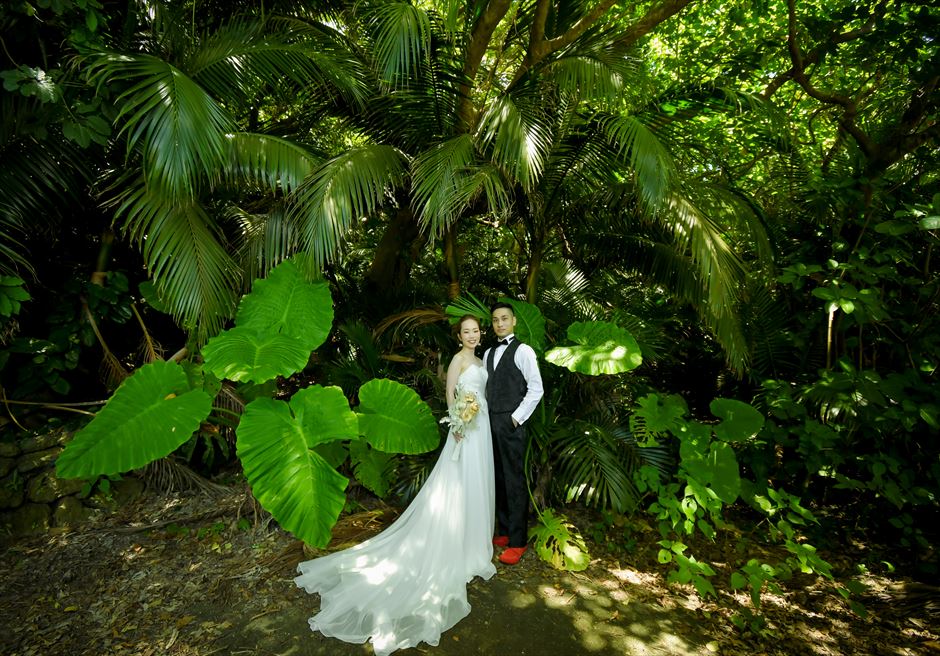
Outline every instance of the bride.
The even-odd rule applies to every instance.
[[[470,613],[465,585],[476,576],[487,579],[494,575],[492,536],[494,525],[494,469],[491,436],[485,399],[486,369],[474,351],[482,336],[478,319],[466,314],[460,321],[458,337],[462,347],[449,364],[446,388],[447,402],[451,417],[456,417],[455,404],[464,399],[478,402],[478,410],[468,423],[456,418],[437,462],[420,492],[400,517],[383,532],[352,548],[299,564],[295,583],[310,593],[320,593],[320,612],[308,620],[311,629],[353,644],[371,640],[377,656],[422,643],[438,645],[441,634]]]

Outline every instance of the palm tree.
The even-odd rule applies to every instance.
[[[279,133],[278,108],[289,117],[304,99],[321,102],[339,98],[350,104],[362,103],[365,75],[347,55],[343,36],[310,13],[284,17],[262,16],[249,11],[221,21],[214,15],[201,15],[199,25],[180,3],[158,2],[125,17],[131,27],[122,39],[82,54],[79,72],[112,103],[118,130],[94,186],[103,189],[102,203],[114,212],[116,228],[137,247],[162,304],[201,344],[233,315],[235,300],[254,275],[264,272],[298,250],[296,231],[286,219],[285,199],[324,157],[310,145],[309,133]],[[258,120],[262,112],[275,118]]]

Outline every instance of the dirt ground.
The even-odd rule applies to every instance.
[[[240,656],[359,656],[373,653],[369,645],[350,645],[310,632],[306,619],[317,611],[318,599],[295,587],[291,579],[298,562],[315,556],[261,513],[243,487],[211,493],[150,494],[77,530],[61,530],[0,544],[0,653],[9,656],[69,655],[206,656],[213,654]],[[658,536],[648,531],[627,551],[617,556],[589,540],[593,560],[586,571],[572,574],[555,570],[529,551],[517,567],[498,565],[498,574],[489,581],[475,581],[468,587],[472,614],[443,635],[439,646],[424,645],[399,652],[402,656],[535,655],[539,654],[616,656],[733,654],[833,656],[844,654],[940,654],[937,629],[915,611],[874,604],[864,619],[850,611],[829,582],[806,579],[779,595],[765,595],[766,631],[760,635],[737,630],[728,619],[737,608],[750,606],[746,596],[720,587],[729,575],[721,561],[720,544],[710,556],[720,599],[703,603],[690,588],[665,584],[665,567],[656,562]],[[338,524],[329,551],[353,544],[377,532],[394,517],[394,509],[374,509],[347,516]],[[870,575],[868,582],[874,590],[886,588],[892,581]]]

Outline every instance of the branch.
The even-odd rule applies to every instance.
[[[835,34],[827,40],[813,48],[803,59],[804,68],[817,64],[821,60],[823,53],[829,50],[830,46],[848,42],[857,39],[874,32],[876,20],[884,15],[885,3],[880,3],[875,9],[865,24],[854,30]],[[791,69],[773,79],[767,86],[761,96],[763,100],[767,100],[788,81],[794,79],[795,69]]]
[[[855,101],[847,96],[835,93],[821,91],[813,86],[805,70],[806,62],[800,50],[796,37],[796,23],[795,0],[787,0],[788,14],[788,29],[787,44],[791,60],[793,65],[792,70],[793,78],[807,94],[825,104],[842,106],[844,115],[839,119],[839,125],[854,138],[865,156],[871,158],[875,153],[877,146],[861,129],[855,122],[858,109]]]
[[[568,46],[581,36],[593,25],[615,4],[616,0],[601,0],[594,8],[563,34],[550,39],[545,39],[545,25],[547,18],[550,0],[538,0],[531,30],[529,47],[523,60],[513,77],[510,87],[514,85],[524,76],[526,72],[543,60],[549,55]],[[624,31],[616,43],[626,47],[631,46],[657,26],[696,0],[664,0],[658,5],[650,8],[647,13]]]
[[[467,131],[472,127],[474,120],[474,111],[472,99],[472,92],[477,74],[488,45],[497,26],[510,7],[511,0],[491,0],[474,26],[467,47],[463,70],[463,78],[460,84],[456,112],[458,123],[458,130]]]

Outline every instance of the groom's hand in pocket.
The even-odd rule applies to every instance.
[[[513,416],[511,419],[514,428],[518,428],[520,424],[518,422]]]

